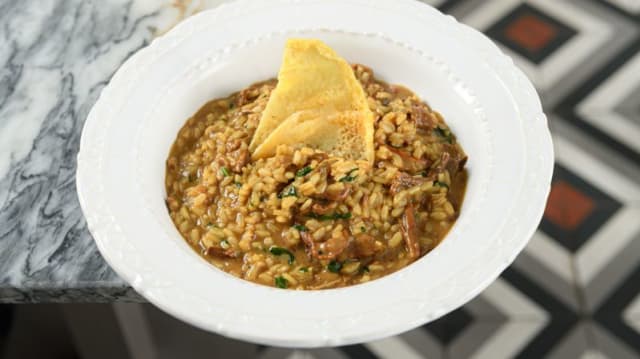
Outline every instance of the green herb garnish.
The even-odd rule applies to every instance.
[[[351,213],[349,212],[342,214],[337,214],[337,213],[333,215],[334,219],[350,219],[351,217]]]
[[[298,197],[298,195],[296,189],[292,184],[291,186],[287,187],[281,192],[276,196],[281,199],[286,197],[295,196],[293,197]]]
[[[361,274],[364,273],[368,273],[370,271],[368,267],[369,266],[362,266],[364,267],[360,267],[359,271]]]
[[[305,273],[309,271],[310,270],[306,267],[303,267],[299,269],[299,271]]]
[[[302,177],[306,175],[312,171],[312,168],[309,166],[307,166],[301,169],[296,172],[296,177]]]
[[[361,233],[365,233],[366,232],[366,228],[363,226],[361,226],[360,229]]]
[[[226,249],[230,248],[230,246],[229,242],[225,239],[220,242],[220,246],[222,249]]]
[[[275,246],[271,246],[269,249],[270,253],[277,256],[283,255],[287,255],[289,258],[287,263],[291,264],[295,261],[295,256],[288,250],[287,249]]]
[[[439,181],[434,181],[434,185],[441,187],[443,187],[449,189],[449,185],[446,184],[446,183]]]
[[[307,230],[307,228],[303,225],[299,224],[295,224],[294,223],[293,228],[301,232],[306,232]]]
[[[288,284],[288,282],[284,277],[280,276],[276,277],[275,278],[275,286],[279,288],[286,289]]]
[[[439,128],[441,127],[436,127],[434,130],[434,132],[437,136],[442,138],[447,142],[451,144],[453,143],[453,136],[451,132],[447,129]]]
[[[224,166],[220,168],[220,173],[225,177],[231,176],[230,175],[230,174],[229,170],[225,167]]]
[[[330,272],[337,273],[339,272],[342,267],[342,263],[338,262],[339,261],[332,260],[327,266],[327,268]]]
[[[351,218],[351,214],[352,213],[349,212],[345,213],[335,213],[327,215],[321,215],[313,213],[309,213],[309,217],[323,221],[328,220],[349,219]]]
[[[358,168],[354,168],[347,172],[347,174],[343,177],[339,179],[339,182],[350,182],[354,181],[357,177],[357,174],[356,176],[352,176],[352,174],[353,172],[358,170]]]
[[[230,102],[228,106],[229,109],[233,109],[235,107],[235,103],[234,102]]]

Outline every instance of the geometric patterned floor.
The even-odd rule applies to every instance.
[[[396,359],[429,358],[613,358],[640,358],[640,0],[423,0],[490,36],[530,78],[540,94],[551,128],[556,154],[552,189],[543,220],[531,241],[510,267],[492,284],[468,304],[438,320],[400,335],[373,342],[343,347],[300,350],[246,345],[260,359],[291,358],[383,358]],[[0,351],[11,313],[7,306],[0,306]],[[213,358],[216,347],[211,345]]]
[[[539,91],[550,122],[556,153],[556,161],[552,190],[543,220],[530,244],[501,277],[473,301],[437,321],[395,337],[360,345],[304,351],[261,347],[259,358],[512,358],[640,358],[640,0],[425,0],[461,21],[486,33],[524,70]]]

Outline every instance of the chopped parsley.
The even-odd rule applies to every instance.
[[[220,246],[222,249],[226,249],[230,248],[230,246],[229,242],[225,239],[220,242]]]
[[[361,233],[365,233],[366,232],[366,228],[363,226],[361,226],[360,229]]]
[[[307,230],[307,228],[303,225],[299,224],[295,224],[294,223],[293,228],[301,232],[306,232]]]
[[[453,143],[453,136],[451,132],[447,129],[442,128],[440,127],[436,127],[433,131],[438,137],[442,138],[447,142],[451,144]]]
[[[231,176],[230,175],[230,174],[229,170],[225,167],[224,166],[220,168],[220,173],[225,177]]]
[[[295,187],[292,185],[287,187],[276,196],[281,199],[287,197],[293,196],[294,197],[298,197],[298,194]]]
[[[341,270],[343,264],[337,261],[333,260],[327,265],[327,268],[330,272],[337,273]]]
[[[303,267],[299,269],[299,272],[307,273],[309,271],[308,267]]]
[[[269,248],[270,253],[277,256],[283,255],[287,255],[289,258],[287,263],[291,264],[295,261],[295,256],[288,250],[287,249],[275,246],[273,246]]]
[[[368,273],[370,271],[368,267],[369,266],[362,266],[364,267],[360,267],[359,271],[361,274],[364,273]]]
[[[296,172],[296,177],[302,177],[306,175],[312,171],[312,168],[309,166],[307,166],[301,169]]]
[[[330,220],[346,219],[350,219],[351,218],[351,214],[352,213],[349,212],[345,213],[336,213],[325,215],[321,215],[313,213],[309,213],[309,217],[323,221]]]
[[[347,172],[347,174],[343,177],[339,179],[339,182],[350,182],[354,181],[357,177],[357,176],[358,175],[354,176],[351,174],[359,169],[358,168],[354,168]]]
[[[449,185],[446,184],[446,183],[439,181],[434,181],[434,185],[438,186],[439,187],[443,187],[449,189]]]
[[[275,286],[279,288],[286,289],[288,284],[288,280],[281,276],[277,276],[279,277],[275,277]]]

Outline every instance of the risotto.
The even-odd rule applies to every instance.
[[[171,149],[166,166],[166,202],[171,218],[186,241],[213,265],[237,277],[265,285],[293,289],[322,289],[346,286],[370,281],[405,267],[430,251],[443,239],[457,218],[463,200],[467,178],[464,167],[467,157],[441,115],[406,88],[387,84],[375,79],[371,70],[361,65],[353,65],[353,71],[367,98],[369,108],[374,114],[374,159],[372,168],[363,168],[360,163],[342,158],[305,146],[279,145],[274,156],[253,160],[248,148],[277,80],[271,80],[255,84],[226,98],[213,100],[204,105],[181,129]]]

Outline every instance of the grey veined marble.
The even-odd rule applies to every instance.
[[[140,1],[110,0],[106,1],[68,0],[0,0],[0,60],[2,67],[0,74],[0,302],[93,301],[140,300],[139,295],[114,273],[101,257],[88,231],[78,203],[75,186],[76,158],[82,126],[89,111],[99,94],[119,65],[133,53],[150,42],[157,33],[167,29],[178,20],[180,12],[167,1],[154,0]]]

